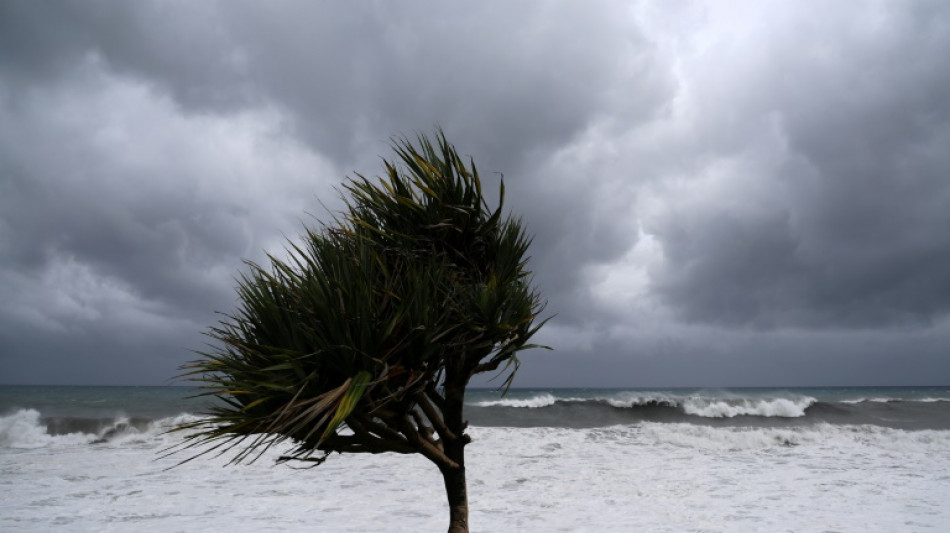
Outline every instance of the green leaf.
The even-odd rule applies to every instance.
[[[339,402],[337,408],[333,417],[330,421],[320,440],[323,441],[334,432],[353,411],[362,397],[364,392],[372,377],[369,372],[363,371],[355,375],[352,379],[349,388]]]

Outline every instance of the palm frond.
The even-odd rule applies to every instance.
[[[247,271],[237,279],[238,308],[207,331],[213,346],[184,368],[184,376],[201,383],[203,393],[220,399],[203,420],[180,427],[191,431],[185,448],[222,453],[237,448],[235,461],[254,460],[272,446],[289,440],[296,448],[290,458],[321,462],[332,451],[418,451],[437,459],[439,443],[426,436],[441,424],[439,410],[429,409],[421,416],[417,402],[420,394],[439,402],[438,389],[446,383],[467,383],[474,373],[503,369],[509,387],[520,364],[517,356],[540,326],[532,326],[544,306],[526,269],[529,240],[520,220],[504,215],[502,205],[488,206],[474,161],[462,159],[440,130],[433,141],[424,136],[393,139],[394,161],[383,161],[383,176],[372,180],[359,174],[343,183],[345,210],[328,225],[307,229],[301,242],[288,242],[286,261],[268,255],[268,265],[247,264]]]

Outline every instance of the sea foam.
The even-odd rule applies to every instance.
[[[474,402],[473,405],[480,407],[502,407],[525,408],[539,408],[554,405],[558,400],[554,395],[546,393],[543,393],[529,398],[519,399],[505,398],[505,399]]]
[[[907,431],[873,426],[817,424],[805,427],[714,427],[690,423],[647,423],[580,429],[546,427],[526,428],[472,427],[467,456],[472,533],[501,531],[656,532],[838,531],[844,533],[900,531],[941,532],[950,521],[946,497],[950,484],[950,431]],[[174,418],[160,420],[145,429],[116,434],[104,443],[92,444],[101,434],[48,435],[38,412],[25,410],[0,419],[0,433],[6,444],[0,448],[0,531],[155,531],[222,530],[239,533],[315,530],[345,533],[381,530],[396,532],[444,530],[447,514],[439,470],[420,456],[335,454],[319,468],[300,470],[272,464],[284,450],[271,449],[257,463],[221,469],[230,457],[211,454],[171,469],[182,457],[162,457],[161,450],[183,438],[163,431],[176,423]]]
[[[950,402],[950,398],[932,397],[914,398],[912,399],[896,397],[876,397],[866,398],[862,397],[860,398],[841,400],[841,403],[851,404],[872,403],[888,403],[905,402],[912,403],[916,402],[921,403],[927,403]]]
[[[135,443],[160,443],[169,441],[167,431],[179,425],[199,418],[188,414],[165,418],[150,422],[141,429],[132,424],[127,416],[118,416],[95,432],[86,432],[80,431],[65,433],[52,432],[44,421],[40,412],[34,409],[21,409],[9,415],[0,417],[0,448],[21,449],[68,447],[80,445],[110,445],[114,447]]]
[[[50,443],[52,438],[47,432],[45,426],[40,423],[40,413],[32,409],[24,409],[7,416],[0,417],[0,448],[15,448],[24,449],[42,447]]]
[[[816,399],[808,397],[784,398],[752,399],[746,398],[728,399],[690,398],[682,402],[682,409],[688,414],[705,417],[716,418],[729,418],[740,416],[782,417],[788,418],[805,416],[806,409],[816,403]]]
[[[688,415],[709,418],[730,418],[740,416],[779,417],[789,418],[805,416],[806,410],[817,402],[816,398],[805,396],[773,397],[758,398],[754,397],[718,396],[699,395],[683,396],[666,393],[636,393],[624,392],[608,396],[578,397],[571,396],[559,397],[549,393],[542,393],[526,398],[507,398],[474,402],[472,405],[480,407],[543,408],[559,404],[598,404],[619,409],[631,409],[657,407],[676,408]]]

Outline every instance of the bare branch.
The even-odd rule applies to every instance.
[[[329,437],[320,445],[319,449],[328,452],[381,453],[390,452],[404,454],[412,454],[418,452],[417,448],[404,440],[385,439],[371,436],[367,433],[348,435],[336,435]]]
[[[473,374],[496,371],[503,361],[501,358],[496,360],[492,360],[486,363],[482,363],[475,366],[473,370]]]
[[[404,436],[396,430],[393,429],[383,422],[379,422],[367,416],[360,414],[351,417],[353,422],[352,426],[355,431],[359,428],[361,430],[367,430],[372,433],[381,438],[389,440],[399,440],[404,439]]]
[[[407,438],[418,445],[420,453],[441,468],[459,468],[459,464],[446,455],[442,446],[437,445],[433,442],[426,439],[421,436],[409,416],[407,416],[400,420],[400,429]]]
[[[423,411],[435,430],[439,435],[442,440],[452,440],[458,437],[446,427],[443,420],[441,413],[437,411],[430,401],[428,393],[419,393],[416,397],[418,404]]]

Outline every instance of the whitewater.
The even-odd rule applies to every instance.
[[[893,392],[854,392],[831,400],[822,394],[599,391],[520,391],[503,399],[489,393],[471,394],[472,440],[467,452],[472,531],[669,532],[768,532],[791,531],[879,532],[949,531],[950,519],[950,430],[940,428],[950,391],[919,393],[909,399]],[[127,407],[122,414],[107,400],[111,418],[93,402],[54,413],[53,402],[0,410],[0,531],[175,531],[288,532],[443,531],[447,522],[440,473],[422,457],[386,455],[335,455],[319,468],[299,469],[273,463],[282,450],[273,450],[251,465],[226,466],[228,457],[202,458],[174,467],[184,456],[162,457],[160,452],[183,438],[165,431],[195,414],[147,417]],[[908,430],[880,413],[915,419]],[[831,423],[851,416],[883,423]],[[558,425],[543,420],[573,416],[590,420],[564,420]],[[829,404],[843,410],[823,415]]]

